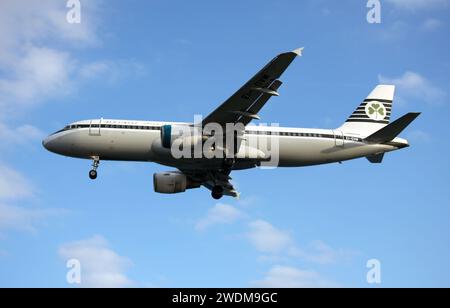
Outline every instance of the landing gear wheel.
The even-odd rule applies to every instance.
[[[95,180],[97,177],[97,171],[95,170],[91,170],[89,173],[89,175],[90,179]]]
[[[222,198],[223,196],[223,187],[219,186],[215,186],[212,190],[212,194],[211,194],[213,199],[218,200]]]

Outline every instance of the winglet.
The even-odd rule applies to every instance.
[[[292,51],[294,53],[298,56],[302,56],[303,54],[304,47],[300,48],[299,48]]]

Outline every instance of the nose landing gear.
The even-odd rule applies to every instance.
[[[97,171],[100,161],[99,157],[93,157],[93,163],[92,165],[93,169],[89,171],[89,177],[91,180],[95,180],[97,177],[98,176]]]

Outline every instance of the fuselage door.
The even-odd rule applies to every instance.
[[[100,136],[101,134],[101,125],[102,119],[98,120],[91,120],[89,130],[89,135],[92,136]]]
[[[344,145],[344,136],[342,131],[336,130],[334,131],[335,141],[335,145],[338,147],[343,147]]]

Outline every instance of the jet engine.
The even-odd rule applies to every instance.
[[[193,181],[184,174],[180,172],[167,172],[163,173],[158,173],[154,174],[154,191],[158,193],[167,194],[173,194],[185,192],[188,189],[200,188],[201,184]]]

